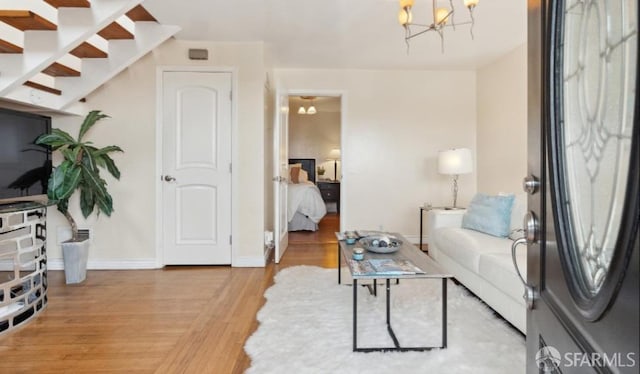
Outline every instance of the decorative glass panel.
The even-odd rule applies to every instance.
[[[564,182],[563,203],[570,226],[569,251],[581,279],[576,279],[586,297],[591,298],[598,294],[607,276],[619,233],[625,192],[627,186],[634,114],[637,47],[637,0],[567,0],[564,9],[562,64],[562,94],[560,130],[562,142],[557,151],[561,154]]]

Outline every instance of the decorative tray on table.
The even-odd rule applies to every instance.
[[[391,235],[379,234],[366,236],[360,239],[359,242],[366,250],[377,253],[391,253],[395,252],[400,249],[403,243],[401,240]]]

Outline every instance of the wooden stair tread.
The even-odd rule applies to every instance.
[[[53,23],[49,21],[29,10],[0,10],[0,21],[4,22],[22,31],[33,30],[57,30],[57,26]]]
[[[34,82],[30,81],[28,81],[24,83],[24,85],[30,87],[56,95],[60,96],[62,93],[62,91],[53,88]]]
[[[0,39],[0,53],[21,53],[23,52],[23,48],[13,44],[7,41]]]
[[[104,51],[87,42],[84,42],[70,52],[69,53],[79,58],[107,58],[108,54]]]
[[[51,76],[58,77],[78,77],[82,74],[80,72],[65,65],[55,62],[41,72]]]
[[[128,12],[126,14],[128,18],[135,22],[142,21],[150,21],[157,22],[157,21],[142,5],[138,5],[132,9]]]
[[[56,8],[65,7],[74,7],[89,8],[90,4],[88,0],[43,0],[47,3]]]
[[[134,39],[134,35],[127,30],[116,22],[112,22],[110,25],[98,32],[98,35],[108,40],[117,39]]]

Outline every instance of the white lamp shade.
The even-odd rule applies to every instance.
[[[302,106],[300,106],[298,110],[298,114],[306,114],[306,111],[304,107]]]
[[[307,114],[316,114],[317,112],[315,106],[311,105],[307,110]]]
[[[438,155],[438,171],[440,174],[453,175],[467,174],[472,172],[472,164],[471,151],[466,148],[461,148],[459,149],[455,149],[443,151],[440,151]]]
[[[335,148],[330,151],[328,159],[331,160],[339,160],[341,155],[340,153],[340,149],[339,148]]]

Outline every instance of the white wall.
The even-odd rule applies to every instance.
[[[277,85],[291,91],[322,92],[342,92],[344,96],[342,109],[344,113],[341,136],[343,176],[341,221],[344,229],[364,228],[397,231],[416,241],[419,228],[418,207],[427,201],[435,205],[451,204],[451,179],[437,174],[436,157],[439,150],[456,147],[467,147],[475,151],[476,133],[476,77],[474,71],[384,71],[275,69]],[[476,191],[476,174],[460,176],[460,204],[465,205]]]
[[[478,70],[477,75],[477,106],[478,134],[477,143],[478,191],[488,193],[509,192],[522,193],[522,179],[526,176],[527,170],[527,51],[526,44],[517,48],[490,64]]]
[[[334,161],[326,161],[329,154],[332,149],[341,147],[340,141],[341,117],[341,112],[319,112],[313,115],[308,115],[298,114],[293,106],[289,116],[289,158],[314,158],[316,161],[316,166],[325,166],[325,173],[322,178],[334,179]],[[338,181],[340,178],[340,161],[337,165]],[[321,179],[320,175],[316,179]]]
[[[263,181],[264,175],[264,134],[265,130],[263,93],[265,76],[263,49],[262,43],[222,44],[170,40],[149,54],[87,97],[87,107],[101,110],[113,117],[94,128],[89,136],[97,145],[117,144],[126,152],[114,157],[122,172],[121,180],[117,183],[105,175],[114,199],[115,211],[111,218],[101,217],[97,220],[93,217],[86,221],[79,219],[81,227],[90,227],[95,231],[90,256],[90,267],[137,267],[154,266],[156,257],[156,214],[156,189],[158,181],[156,173],[156,68],[164,65],[230,67],[237,69],[236,106],[234,117],[234,141],[232,145],[234,161],[233,180],[233,265],[260,265],[263,261],[263,240],[265,195]],[[57,228],[68,226],[62,216],[53,207],[49,211],[48,222],[49,259],[54,263],[62,257],[57,242]],[[81,119],[77,117],[56,117],[52,125],[76,133]],[[187,58],[188,48],[209,48],[210,61],[192,61]],[[72,204],[72,211],[77,217],[81,216],[76,204]]]

